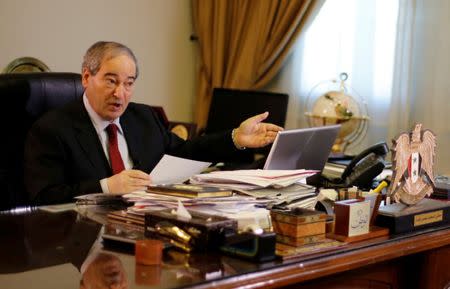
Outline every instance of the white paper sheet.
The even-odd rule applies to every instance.
[[[163,157],[155,167],[150,174],[152,183],[155,184],[164,184],[181,183],[187,180],[192,176],[200,173],[206,169],[212,163],[206,162],[196,161],[188,159],[181,158],[168,155],[164,155]]]
[[[219,184],[227,184],[231,186],[231,184],[248,184],[260,187],[267,187],[271,186],[280,188],[285,187],[298,182],[318,172],[314,170],[308,170],[301,169],[297,170],[247,170],[225,171],[217,171],[206,174],[192,176],[190,180],[193,183],[208,183],[216,185]]]

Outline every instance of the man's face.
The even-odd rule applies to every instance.
[[[80,284],[80,289],[104,289],[108,288],[123,289],[129,289],[127,276],[120,259],[116,256],[108,253],[104,253],[100,256],[89,265],[86,270],[82,276],[82,281]]]
[[[82,76],[82,83],[90,104],[96,113],[105,120],[111,121],[121,116],[127,107],[131,98],[134,88],[134,84],[136,77],[136,66],[132,58],[126,55],[120,55],[110,59],[102,61],[99,71],[94,75],[90,73],[88,69],[84,68]]]

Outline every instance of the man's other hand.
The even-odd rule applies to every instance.
[[[234,139],[235,145],[239,147],[243,147],[256,148],[265,146],[273,142],[278,132],[283,130],[283,128],[273,124],[267,123],[262,122],[268,117],[269,113],[266,112],[261,114],[251,117],[242,122],[239,127],[235,130],[234,135]]]
[[[139,170],[125,170],[115,175],[114,175],[107,179],[107,183],[110,194],[123,194],[128,193],[139,190],[146,190],[149,185],[151,184],[151,180],[149,174]]]

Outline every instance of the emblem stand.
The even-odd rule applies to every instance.
[[[444,225],[450,223],[450,203],[424,198],[433,192],[434,186],[434,179],[433,168],[436,143],[434,134],[429,130],[422,130],[422,124],[417,124],[411,133],[402,133],[393,143],[392,157],[393,163],[393,173],[392,180],[389,190],[389,197],[396,203],[380,207],[377,219],[377,225],[389,228],[391,233],[396,234],[409,232],[428,227]]]

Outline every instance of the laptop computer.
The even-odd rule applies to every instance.
[[[264,166],[264,169],[284,169],[288,170],[295,169],[306,169],[322,171],[331,151],[332,146],[339,132],[340,125],[326,126],[280,131],[275,139]]]

